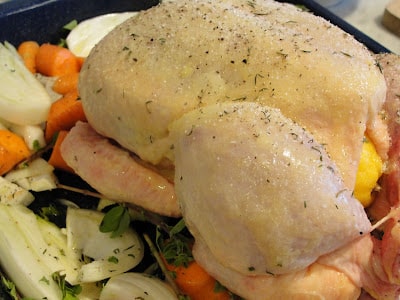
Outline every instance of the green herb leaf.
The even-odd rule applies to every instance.
[[[16,300],[20,299],[17,293],[15,284],[0,273],[1,281],[1,286],[0,291],[3,292],[3,291],[8,295],[2,295],[2,293],[0,293],[1,298],[8,296],[14,300]]]
[[[34,151],[38,151],[42,148],[41,147],[39,140],[34,140],[33,145],[33,149]]]
[[[113,263],[118,264],[119,261],[117,257],[115,256],[111,256],[108,258],[108,262],[109,262]]]
[[[71,21],[65,25],[64,24],[63,29],[69,30],[70,31],[76,27],[78,25],[78,21],[77,20],[73,20]]]
[[[175,224],[172,228],[169,233],[171,237],[172,236],[175,235],[179,233],[186,228],[186,225],[184,220],[183,218]]]
[[[71,286],[65,279],[66,276],[61,274],[57,272],[56,272],[52,274],[52,279],[57,283],[60,288],[62,292],[63,297],[62,300],[79,300],[79,297],[76,296],[81,293],[82,289],[83,288],[79,285]]]
[[[49,285],[50,282],[49,281],[47,278],[43,276],[40,280],[40,282],[42,282],[48,285]]]
[[[161,233],[159,227],[156,234],[156,242],[159,249],[163,256],[169,264],[173,264],[177,266],[183,265],[186,266],[193,260],[193,256],[191,250],[191,245],[193,241],[183,234],[182,235],[182,231],[186,228],[185,223],[183,219],[180,219],[168,232],[169,236],[165,238]]]
[[[39,214],[43,219],[48,220],[53,217],[57,217],[62,216],[62,212],[59,211],[57,207],[56,207],[52,204],[48,205],[50,206],[43,207],[40,209]]]
[[[125,206],[119,205],[114,207],[109,211],[105,215],[100,225],[100,231],[104,233],[111,232],[111,237],[113,238],[119,236],[125,232],[129,228],[130,222],[130,216],[129,211]]]

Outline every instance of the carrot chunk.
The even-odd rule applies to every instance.
[[[49,113],[47,119],[45,131],[45,140],[49,143],[55,134],[62,130],[69,130],[74,126],[77,121],[86,121],[86,117],[84,113],[81,101],[80,102],[78,92],[76,89],[67,93],[62,97],[56,101],[51,105]]]
[[[193,300],[226,300],[230,299],[230,295],[227,290],[217,291],[215,288],[218,282],[202,268],[196,261],[191,261],[187,267],[183,266],[184,265],[178,266],[166,263],[167,270],[174,272],[174,280],[176,284],[183,294],[187,295]]]
[[[2,129],[4,130],[0,130],[0,176],[6,173],[19,163],[25,159],[30,155],[30,151],[23,138],[12,132],[8,130]]]
[[[77,56],[77,58],[79,65],[80,70],[81,68],[82,67],[84,63],[86,58],[84,57]]]
[[[78,83],[79,75],[78,71],[73,73],[69,73],[58,77],[55,81],[52,87],[53,90],[57,93],[64,95],[69,92],[78,88]]]
[[[39,50],[39,44],[35,41],[24,41],[19,45],[17,50],[19,54],[23,60],[25,65],[29,70],[32,74],[36,73],[36,57]]]
[[[74,174],[74,170],[66,163],[61,154],[61,152],[60,148],[63,141],[67,135],[69,131],[65,130],[62,130],[58,132],[57,138],[54,145],[50,156],[48,162],[50,164],[54,167],[58,169],[66,171]]]
[[[81,63],[79,59],[69,50],[63,47],[46,43],[41,45],[36,56],[36,64],[37,72],[47,76],[59,76],[64,75],[70,73],[75,73],[80,71]]]

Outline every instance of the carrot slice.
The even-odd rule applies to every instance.
[[[61,152],[60,148],[63,141],[67,135],[69,131],[65,130],[62,130],[58,132],[57,138],[54,145],[50,156],[48,162],[50,164],[54,167],[58,169],[66,171],[74,174],[74,170],[66,163],[61,154]]]
[[[62,97],[56,101],[51,105],[46,124],[45,135],[45,140],[49,143],[55,134],[62,130],[69,130],[74,126],[77,121],[86,121],[86,117],[84,113],[81,101],[80,102],[78,92],[76,89],[67,93]]]
[[[30,155],[30,151],[23,138],[12,132],[8,130],[2,129],[4,130],[0,130],[0,176],[6,173],[19,163],[25,159]]]
[[[69,92],[78,88],[78,86],[79,72],[75,72],[73,73],[69,73],[58,77],[55,81],[52,87],[53,90],[57,93],[64,95]]]
[[[17,50],[19,54],[23,60],[25,65],[29,70],[32,73],[36,73],[36,57],[39,50],[39,44],[35,41],[24,41],[19,45]]]
[[[228,291],[224,290],[220,291],[216,291],[215,289],[217,282],[214,278],[205,271],[196,261],[191,261],[187,267],[183,266],[175,266],[166,262],[166,266],[168,270],[174,272],[174,280],[181,292],[188,296],[193,300],[225,300],[230,299],[230,295]]]
[[[70,73],[75,73],[80,71],[81,63],[79,59],[69,50],[66,48],[59,46],[46,43],[41,45],[36,56],[36,63],[37,71],[42,74],[48,76],[59,76],[64,75]]]

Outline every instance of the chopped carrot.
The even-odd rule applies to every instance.
[[[64,75],[70,73],[75,73],[80,71],[81,64],[79,59],[68,49],[60,46],[45,43],[40,46],[38,52],[36,56],[36,63],[37,71],[42,74],[48,76],[59,76]]]
[[[0,176],[6,173],[9,171],[19,163],[25,159],[30,155],[30,151],[23,138],[12,132],[8,130],[2,129],[4,130],[0,130]]]
[[[82,68],[84,61],[85,63],[85,57],[81,57],[79,56],[77,57],[79,64],[81,70],[81,66]]]
[[[66,171],[74,174],[74,170],[66,163],[61,154],[60,148],[62,143],[69,131],[65,130],[62,130],[58,132],[57,138],[54,145],[50,156],[48,162],[50,164],[54,167],[58,169]]]
[[[78,87],[79,72],[75,72],[73,73],[69,73],[58,77],[55,81],[52,87],[53,90],[57,93],[64,95],[68,92],[73,91],[71,90],[76,90]]]
[[[29,70],[32,73],[36,73],[36,57],[39,50],[39,44],[35,41],[24,41],[19,45],[17,50],[19,54],[23,60],[25,65]]]
[[[168,270],[174,272],[174,280],[176,284],[182,293],[190,297],[191,300],[225,300],[230,299],[230,293],[226,290],[217,291],[215,288],[218,282],[202,268],[196,261],[191,261],[187,267],[183,266],[177,266],[167,263],[166,262],[166,266]]]
[[[50,142],[53,137],[57,133],[62,130],[69,130],[74,126],[77,121],[86,121],[86,118],[83,109],[81,101],[80,102],[78,92],[76,89],[67,93],[59,99],[52,103],[49,112],[46,123],[45,134],[45,141]]]

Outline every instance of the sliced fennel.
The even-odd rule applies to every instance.
[[[26,206],[30,205],[34,200],[34,196],[29,191],[10,181],[0,176],[0,203],[5,204],[12,205],[16,205],[18,204]]]
[[[76,55],[82,57],[87,57],[94,46],[108,33],[118,25],[129,18],[136,15],[138,12],[124,12],[122,13],[112,13],[98,16],[84,21],[78,24],[69,34],[66,39],[67,47]]]
[[[53,278],[53,274],[60,274],[68,284],[82,286],[82,291],[79,295],[79,299],[97,299],[101,291],[95,282],[128,271],[141,261],[144,253],[142,242],[134,230],[130,229],[117,238],[111,238],[109,234],[99,232],[99,226],[104,214],[96,211],[72,208],[67,209],[67,229],[61,229],[52,223],[37,216],[29,209],[22,205],[6,205],[0,203],[0,265],[7,275],[15,284],[23,296],[35,299],[63,300],[62,291]],[[87,263],[85,256],[94,260]]]
[[[100,295],[100,300],[116,300],[114,299],[123,300],[137,299],[150,300],[157,300],[161,299],[166,300],[177,300],[178,298],[171,288],[164,282],[157,278],[147,275],[139,273],[128,272],[120,275],[114,276],[110,279],[104,287]]]
[[[10,126],[10,130],[15,133],[22,137],[30,150],[37,150],[44,147],[46,143],[44,136],[44,132],[43,128],[39,125],[20,125],[14,124]]]
[[[85,256],[94,260],[82,265],[78,271],[76,279],[72,281],[72,284],[86,282],[93,282],[98,281],[120,274],[129,270],[136,266],[142,259],[144,255],[144,250],[142,241],[134,230],[131,227],[118,237],[113,238],[107,233],[100,232],[99,227],[104,216],[103,213],[91,210],[71,208],[67,210],[67,217],[66,224],[69,249],[75,249],[76,259]]]
[[[47,161],[41,158],[37,158],[28,164],[24,165],[20,168],[9,172],[5,177],[8,181],[15,183],[26,190],[30,190],[38,192],[48,190],[55,189],[57,186],[57,179],[53,173],[54,167],[50,165]]]
[[[29,149],[35,151],[40,149],[46,146],[46,142],[44,136],[44,128],[43,124],[39,125],[22,125],[10,123],[10,122],[5,120],[0,117],[0,129],[4,129],[9,130],[22,137]]]
[[[56,283],[52,279],[52,273],[64,271],[65,266],[69,264],[64,262],[65,256],[57,245],[63,239],[59,236],[54,237],[55,244],[48,244],[46,240],[52,240],[52,236],[46,237],[40,229],[47,226],[50,228],[47,232],[54,232],[53,227],[54,225],[45,221],[40,226],[37,216],[25,206],[17,205],[12,206],[0,204],[0,263],[3,269],[11,280],[15,283],[19,291],[23,296],[35,299],[52,299],[57,300],[62,299],[62,292]],[[71,268],[73,272],[73,265],[70,264]],[[64,236],[64,242],[66,246],[66,241]]]
[[[0,106],[0,118],[15,124],[22,125],[34,125],[39,124],[45,121],[51,104],[50,97],[44,87],[26,67],[13,46],[6,41],[4,44],[0,43]]]

